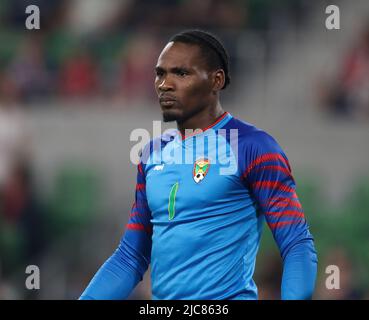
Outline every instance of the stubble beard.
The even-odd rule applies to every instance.
[[[163,110],[162,113],[163,121],[166,122],[172,122],[174,121],[179,122],[182,120],[183,116],[181,113],[182,112],[178,112],[171,110]]]
[[[162,114],[163,120],[163,122],[170,122],[177,121],[179,117],[176,115],[169,112],[163,112]]]

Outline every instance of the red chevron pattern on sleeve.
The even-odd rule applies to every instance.
[[[151,226],[146,226],[141,223],[128,223],[126,227],[127,229],[131,230],[135,230],[144,231],[150,234],[152,233],[152,229]]]
[[[146,181],[144,168],[141,162],[137,167],[137,181],[135,189],[135,200],[132,206],[128,222],[126,225],[126,236],[129,241],[134,244],[138,247],[144,246],[151,247],[152,225],[151,220],[151,212],[149,208],[146,196]],[[149,250],[147,247],[145,251]]]
[[[290,170],[290,167],[288,163],[284,157],[281,154],[277,153],[267,153],[260,156],[254,160],[252,162],[245,171],[243,175],[242,176],[243,179],[246,179],[249,174],[253,169],[261,164],[266,163],[273,163],[282,162],[283,166],[274,166],[286,171],[286,166],[287,168],[287,172],[291,171]]]
[[[252,152],[249,152],[248,164],[241,177],[249,189],[258,206],[258,211],[263,214],[268,225],[272,232],[275,239],[283,255],[290,243],[300,235],[306,231],[307,226],[303,210],[296,193],[295,182],[293,178],[288,160],[277,143],[271,143],[268,140],[266,144],[258,143],[257,147],[253,146]]]

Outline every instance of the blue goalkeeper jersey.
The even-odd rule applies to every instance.
[[[310,298],[314,287],[317,261],[313,241],[298,198],[288,159],[279,145],[270,135],[252,125],[237,119],[225,112],[213,125],[197,133],[183,136],[175,129],[154,140],[144,148],[138,168],[135,199],[125,231],[118,248],[99,270],[80,299],[115,299],[126,298],[151,265],[152,299],[257,299],[257,289],[253,276],[263,225],[266,221],[280,250],[284,265],[282,284],[282,298],[291,299]]]

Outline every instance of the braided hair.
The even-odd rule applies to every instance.
[[[229,63],[229,57],[227,52],[220,40],[215,36],[208,32],[200,30],[186,30],[175,35],[170,38],[169,42],[179,42],[189,44],[194,44],[199,46],[207,62],[208,66],[211,70],[223,69],[225,76],[225,81],[224,85],[222,89],[224,89],[230,84]]]

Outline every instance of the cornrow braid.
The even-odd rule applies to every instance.
[[[170,38],[169,42],[180,42],[190,44],[194,44],[199,46],[207,61],[209,67],[213,70],[219,69],[223,69],[225,76],[225,81],[224,85],[222,89],[225,89],[230,83],[229,61],[229,57],[227,52],[225,48],[219,39],[214,35],[208,32],[200,30],[187,30],[177,34]]]

